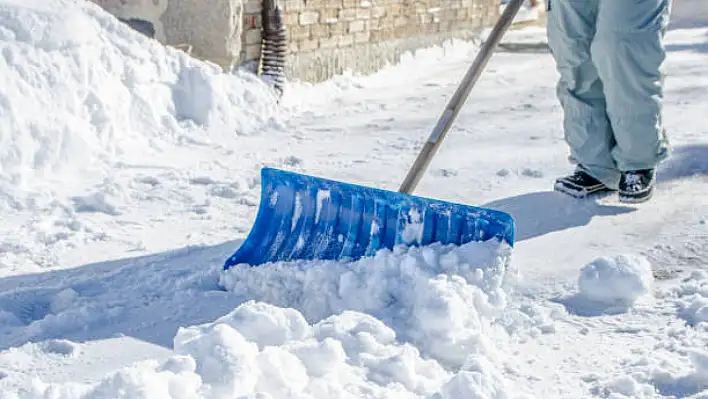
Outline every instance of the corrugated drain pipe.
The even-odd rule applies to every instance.
[[[263,0],[263,4],[262,17],[263,21],[261,57],[260,56],[259,74],[266,77],[282,97],[285,83],[285,70],[288,47],[287,33],[283,23],[282,11],[276,0]]]

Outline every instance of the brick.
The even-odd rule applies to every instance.
[[[393,24],[395,28],[398,28],[404,26],[408,24],[408,18],[404,16],[399,16],[394,19],[394,23]]]
[[[320,15],[320,23],[329,24],[338,22],[339,10],[335,9],[325,9]]]
[[[359,7],[364,8],[369,8],[373,6],[373,4],[368,0],[361,0],[359,4]]]
[[[302,25],[310,25],[315,24],[318,22],[319,18],[319,12],[317,11],[304,11],[299,13],[299,24]]]
[[[374,18],[381,18],[385,16],[386,16],[386,8],[379,6],[378,6],[371,9],[371,17]]]
[[[339,12],[338,18],[343,21],[351,21],[356,20],[357,15],[356,13],[356,9],[340,9]]]
[[[309,26],[300,26],[296,25],[294,26],[288,27],[289,36],[291,41],[295,41],[299,40],[308,39],[310,38],[311,31]]]
[[[370,40],[373,41],[384,41],[393,39],[395,36],[395,32],[393,28],[387,28],[389,29],[385,29],[378,31],[371,32],[371,36]]]
[[[311,37],[314,38],[320,38],[329,36],[329,30],[327,25],[319,24],[311,26]]]
[[[357,8],[359,4],[359,0],[342,0],[342,7],[345,9],[355,9]]]
[[[319,41],[319,48],[334,48],[338,47],[340,42],[340,38],[335,36],[336,37],[330,37],[320,38]]]
[[[352,34],[347,34],[349,35],[344,35],[340,37],[340,45],[341,47],[345,47],[350,46],[354,44],[354,35]]]
[[[288,26],[297,25],[299,20],[299,14],[295,12],[288,12],[284,14],[283,21],[285,26]]]
[[[358,21],[353,21],[349,23],[348,30],[351,33],[362,32],[366,30],[366,21],[362,20],[356,20]]]
[[[462,8],[461,8],[457,10],[456,16],[456,20],[461,21],[463,21],[467,19],[468,15],[468,9]]]
[[[369,9],[363,9],[359,8],[361,9],[356,9],[356,19],[361,20],[367,20],[371,18],[371,10]]]
[[[287,12],[297,12],[305,9],[305,1],[303,0],[285,0],[284,11]]]
[[[302,40],[298,41],[298,46],[299,50],[297,51],[302,52],[311,51],[317,49],[319,44],[319,41],[315,39],[304,39],[306,40]]]
[[[334,24],[331,24],[328,26],[329,36],[340,36],[346,33],[346,24],[342,23],[338,23]]]
[[[366,31],[368,32],[363,32],[355,33],[354,38],[354,42],[357,43],[362,43],[369,42],[370,40],[370,32]]]

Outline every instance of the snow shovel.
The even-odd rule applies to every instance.
[[[505,9],[441,116],[397,192],[351,184],[272,168],[263,168],[261,172],[261,199],[254,225],[248,236],[232,256],[225,261],[224,269],[241,264],[253,266],[274,262],[325,260],[354,261],[362,257],[372,256],[381,249],[393,249],[396,245],[423,246],[435,243],[460,245],[473,241],[498,240],[514,246],[514,221],[510,214],[501,211],[448,202],[411,195],[458,113],[469,93],[505,32],[511,24],[524,0],[511,0]]]

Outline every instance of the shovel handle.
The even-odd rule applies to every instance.
[[[492,30],[488,38],[483,44],[473,63],[468,70],[459,86],[449,101],[418,156],[399,189],[400,193],[411,194],[417,185],[439,147],[472,88],[477,81],[499,42],[512,23],[521,6],[525,0],[511,0],[507,5]]]

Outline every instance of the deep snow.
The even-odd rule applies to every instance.
[[[658,192],[651,203],[628,207],[611,198],[580,202],[549,191],[554,177],[569,170],[554,87],[556,73],[546,52],[496,53],[418,189],[416,194],[510,211],[516,220],[518,241],[513,250],[485,243],[380,252],[376,257],[355,262],[301,262],[221,271],[222,264],[248,232],[259,202],[259,168],[272,166],[395,190],[475,53],[475,44],[458,42],[420,52],[370,77],[340,76],[318,85],[292,84],[280,105],[259,80],[245,73],[220,74],[217,69],[139,36],[87,1],[1,0],[0,5],[0,361],[0,397],[88,398],[305,397],[325,398],[396,397],[459,398],[708,397],[708,172],[708,135],[704,115],[708,105],[708,13],[700,0],[677,1],[674,28],[669,34],[666,118],[675,155],[660,168]],[[506,41],[543,42],[542,29],[510,33]]]

